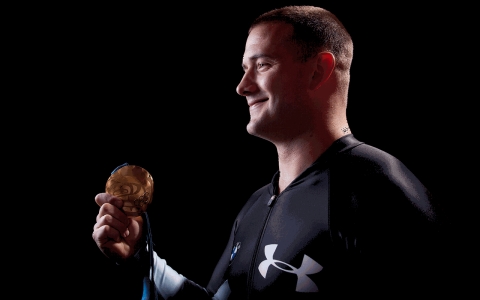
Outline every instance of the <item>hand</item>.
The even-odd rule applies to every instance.
[[[122,209],[124,203],[121,199],[106,193],[100,193],[95,196],[95,201],[100,207],[93,230],[92,238],[96,243],[98,247],[107,257],[112,258],[118,261],[122,261],[133,255],[136,251],[142,236],[142,232],[143,220],[141,216],[133,217],[128,217]]]

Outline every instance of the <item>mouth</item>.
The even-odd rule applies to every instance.
[[[266,99],[258,99],[250,101],[248,101],[248,105],[251,109],[252,108],[259,105],[261,103],[268,101],[268,98],[264,98]]]

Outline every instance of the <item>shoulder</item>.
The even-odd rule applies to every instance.
[[[353,193],[365,201],[374,205],[380,205],[385,208],[391,207],[392,209],[396,209],[407,206],[420,211],[425,215],[433,218],[432,196],[428,190],[413,172],[401,161],[393,155],[373,146],[366,144],[362,144],[341,153],[332,167],[332,171],[335,177],[344,181],[343,188],[350,187]]]
[[[352,135],[348,135],[338,140],[332,145],[328,159],[331,168],[336,168],[347,169],[355,175],[368,176],[376,175],[391,176],[391,175],[396,176],[401,172],[411,173],[406,167],[398,158],[387,152],[371,145],[365,143],[358,140]]]
[[[393,155],[373,146],[366,144],[362,144],[347,151],[341,153],[338,160],[340,169],[348,170],[348,173],[357,178],[354,179],[365,181],[365,185],[369,182],[376,183],[383,182],[384,185],[388,183],[394,186],[415,186],[418,188],[426,189],[423,185],[412,171],[401,161]]]
[[[420,282],[427,284],[426,280],[431,280],[438,275],[432,272],[441,266],[436,266],[431,255],[432,251],[438,252],[441,241],[441,226],[435,201],[428,190],[411,170],[395,156],[371,145],[361,144],[338,154],[336,161],[332,163],[332,185],[335,189],[335,198],[332,205],[335,210],[331,213],[335,218],[337,227],[354,236],[358,250],[362,252],[365,264],[369,266],[373,273],[385,274],[377,280],[386,280],[383,285],[392,284],[405,279],[400,274],[414,270],[411,276],[414,283]],[[391,269],[392,264],[383,264],[395,257],[395,268]]]
[[[342,153],[342,159],[346,160],[349,164],[353,164],[353,166],[360,167],[365,171],[382,174],[389,175],[403,169],[407,169],[405,165],[396,157],[391,154],[373,146],[366,144],[362,144]]]

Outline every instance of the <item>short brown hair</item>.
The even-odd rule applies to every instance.
[[[337,64],[337,68],[348,70],[350,67],[353,54],[353,45],[351,37],[342,23],[334,14],[327,10],[319,7],[311,6],[285,6],[285,7],[274,9],[259,16],[253,21],[250,27],[249,32],[257,25],[261,23],[272,22],[284,22],[293,26],[292,40],[299,48],[299,60],[305,61],[322,51],[329,51],[333,53],[336,58]]]

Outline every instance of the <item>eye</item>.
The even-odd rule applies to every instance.
[[[259,62],[258,61],[257,66],[258,69],[263,68],[268,66],[268,64],[267,63]]]

